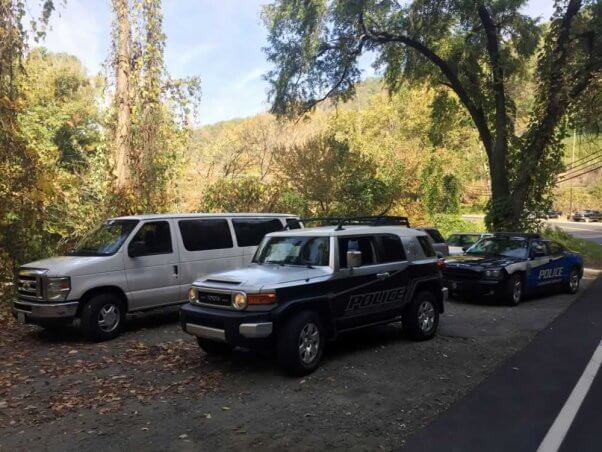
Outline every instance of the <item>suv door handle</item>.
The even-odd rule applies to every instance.
[[[382,272],[384,273],[379,273],[376,275],[377,279],[386,279],[390,277],[390,273],[388,272]]]

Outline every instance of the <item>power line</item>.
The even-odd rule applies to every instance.
[[[558,181],[559,183],[567,181],[572,179],[595,171],[599,169],[602,169],[602,165],[601,165],[597,167],[581,173],[580,174],[572,175],[574,176],[564,178]]]
[[[602,159],[597,161],[593,162],[581,168],[576,170],[569,173],[565,173],[560,177],[564,179],[565,179],[574,175],[582,172],[589,169],[594,166],[598,165],[602,163]]]
[[[595,156],[577,165],[572,165],[565,171],[562,173],[564,174],[568,173],[581,167],[594,160],[596,160],[602,157],[602,150],[598,151],[596,151]]]
[[[581,161],[590,157],[595,154],[598,154],[602,152],[602,149],[598,149],[598,150],[592,152],[576,160],[570,164],[568,169],[572,169],[570,168],[576,164],[574,163],[578,163]]]

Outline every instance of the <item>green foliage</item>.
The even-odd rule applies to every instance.
[[[589,240],[578,238],[558,228],[547,228],[543,233],[546,238],[557,241],[570,250],[582,253],[586,266],[591,268],[602,269],[602,246]]]
[[[421,176],[422,194],[422,199],[426,207],[428,213],[432,215],[436,213],[451,214],[459,214],[460,206],[460,184],[456,175],[444,172],[444,161],[436,154],[432,153],[423,168]]]
[[[431,224],[435,226],[445,238],[454,233],[461,232],[486,232],[485,224],[481,221],[477,222],[462,219],[459,215],[441,214],[435,214],[430,217]]]

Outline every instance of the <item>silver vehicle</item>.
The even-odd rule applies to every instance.
[[[56,327],[77,319],[86,337],[93,340],[109,339],[118,335],[123,326],[126,313],[151,309],[185,302],[190,284],[205,274],[232,269],[250,263],[257,246],[266,233],[301,226],[297,218],[291,215],[281,214],[167,214],[130,216],[110,219],[85,238],[69,255],[49,258],[29,263],[21,267],[18,273],[18,297],[13,302],[13,312],[20,322],[35,323],[45,327]]]
[[[189,294],[189,303],[182,307],[180,317],[183,330],[197,338],[200,347],[208,353],[224,353],[237,346],[276,350],[280,363],[287,372],[298,375],[306,374],[317,368],[327,340],[335,338],[341,332],[378,324],[402,320],[404,329],[411,338],[418,340],[431,339],[435,334],[448,292],[443,286],[436,256],[426,233],[405,227],[362,225],[355,224],[330,226],[267,234],[258,248],[252,263],[245,268],[208,275],[194,282]]]
[[[438,257],[447,257],[450,253],[448,245],[442,235],[437,228],[431,227],[419,227],[415,229],[417,229],[426,232],[432,241],[432,245]]]
[[[455,233],[448,236],[447,243],[449,247],[449,255],[452,256],[463,255],[467,249],[481,239],[481,238],[494,236],[490,233]]]

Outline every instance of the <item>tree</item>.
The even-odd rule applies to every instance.
[[[492,194],[487,220],[491,228],[497,230],[526,228],[527,213],[545,205],[556,175],[560,172],[564,117],[602,71],[602,3],[598,0],[557,0],[554,16],[547,27],[538,26],[535,20],[519,12],[526,0],[494,0],[471,2],[460,0],[415,0],[411,2],[368,0],[278,0],[265,8],[263,16],[269,31],[267,57],[276,67],[266,74],[271,86],[272,111],[277,114],[294,116],[310,110],[325,99],[345,100],[350,98],[360,77],[358,58],[366,51],[375,52],[390,91],[397,91],[404,80],[423,80],[451,91],[468,113],[477,131],[488,160]],[[516,115],[515,91],[525,77],[528,65],[540,45],[535,74],[535,95],[529,113],[531,118],[523,131],[515,127]]]

